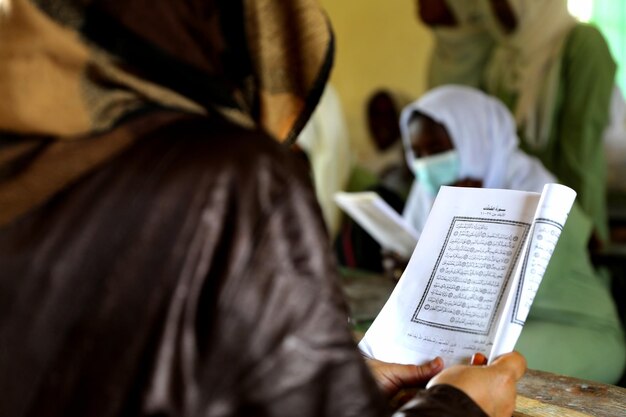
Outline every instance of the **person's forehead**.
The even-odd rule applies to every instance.
[[[422,115],[419,120],[422,125],[422,129],[421,130],[427,133],[431,132],[440,134],[446,132],[445,126],[438,122],[427,116]]]
[[[450,21],[450,19],[455,20],[452,11],[445,0],[416,0],[416,4],[418,9],[418,14],[422,21],[428,25],[435,25]]]
[[[420,146],[429,146],[442,143],[448,144],[452,142],[445,126],[427,115],[415,113],[415,115],[411,120],[412,129],[410,129],[410,133],[413,145]],[[415,127],[419,127],[416,130]]]
[[[389,95],[385,94],[380,94],[373,98],[371,103],[370,110],[371,111],[387,112],[391,110],[395,110],[395,106],[393,100]]]

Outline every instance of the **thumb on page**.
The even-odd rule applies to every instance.
[[[395,395],[398,391],[404,388],[419,386],[423,386],[433,377],[443,369],[443,360],[438,357],[422,365],[407,365],[387,363],[372,359],[366,361],[376,381],[381,389],[386,395],[391,396]]]

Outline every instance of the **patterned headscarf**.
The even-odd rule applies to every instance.
[[[261,129],[282,142],[293,142],[319,100],[332,65],[333,39],[328,21],[315,0],[159,0],[0,0],[0,226],[11,221],[130,146],[136,137],[182,114],[222,117],[245,127]]]

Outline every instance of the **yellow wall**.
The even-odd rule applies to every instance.
[[[365,105],[367,98],[373,90],[383,87],[406,93],[411,98],[416,98],[425,90],[427,60],[432,42],[430,32],[417,20],[415,0],[321,0],[321,4],[326,10],[331,20],[336,35],[336,48],[335,65],[331,80],[341,98],[350,131],[352,145],[359,159],[367,158],[373,152],[365,122]]]

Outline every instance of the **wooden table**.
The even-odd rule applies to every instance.
[[[514,417],[626,417],[626,389],[614,386],[562,376],[544,372],[529,370],[518,384],[518,395]]]
[[[518,397],[514,417],[626,417],[626,389],[538,371],[529,370],[518,385]],[[375,318],[392,291],[395,283],[380,275],[363,273],[352,270],[343,270],[342,284],[345,296],[350,306],[355,340],[360,340],[365,330],[359,327],[360,322],[367,325]]]

